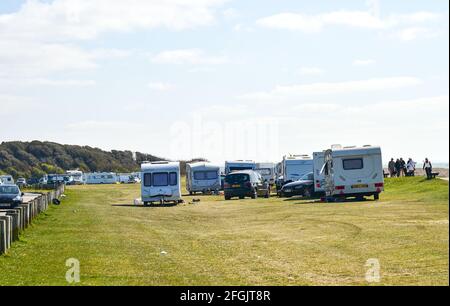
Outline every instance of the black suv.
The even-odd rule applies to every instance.
[[[225,200],[229,200],[234,197],[239,197],[237,198],[243,199],[246,197],[250,197],[254,199],[260,196],[267,198],[269,198],[270,194],[270,188],[269,183],[264,181],[260,174],[254,171],[250,170],[246,170],[242,171],[238,171],[231,173],[225,177],[224,190]]]

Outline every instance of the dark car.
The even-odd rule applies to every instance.
[[[22,193],[17,185],[0,185],[0,206],[4,204],[10,205],[9,206],[9,207],[14,208],[23,203],[23,196],[24,194]]]
[[[286,184],[282,187],[279,193],[280,197],[286,197],[299,196],[310,197],[314,195],[314,175],[311,171],[311,173],[305,174],[300,180]]]
[[[237,171],[230,174],[225,177],[224,190],[225,200],[229,200],[234,197],[242,199],[246,197],[250,197],[254,199],[260,196],[267,198],[269,198],[270,194],[270,188],[268,183],[264,181],[260,174],[254,171],[250,170],[246,170],[242,171]]]

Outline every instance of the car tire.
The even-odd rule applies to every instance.
[[[305,188],[305,190],[303,192],[303,196],[307,198],[310,198],[312,195],[310,188]]]
[[[227,201],[231,200],[231,197],[229,196],[225,196],[225,200]]]
[[[378,201],[379,199],[380,194],[378,193],[377,192],[374,196],[374,200]]]
[[[256,192],[252,194],[251,197],[253,199],[257,199],[258,195],[257,196],[257,192]]]
[[[267,192],[265,196],[266,199],[270,198],[270,192]]]

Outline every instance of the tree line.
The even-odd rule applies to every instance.
[[[33,177],[37,178],[47,174],[56,174],[63,173],[68,170],[78,169],[84,172],[109,172],[126,173],[139,171],[142,161],[160,161],[165,159],[153,155],[138,152],[113,150],[111,151],[106,151],[88,146],[66,145],[50,142],[33,141],[31,142],[16,142],[4,142],[0,144],[0,174],[9,174],[16,178],[21,177],[29,178]],[[188,162],[205,160],[200,158],[190,161],[181,161],[181,169],[183,175]]]

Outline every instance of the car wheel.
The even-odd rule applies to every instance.
[[[305,188],[304,193],[303,191],[303,196],[309,198],[311,197],[311,190],[309,188]]]
[[[257,192],[256,192],[252,194],[251,197],[253,199],[257,199],[258,195],[257,196]]]
[[[374,196],[374,200],[379,200],[379,193],[376,193]]]
[[[230,196],[225,196],[225,200],[227,201],[232,199],[231,198]]]

